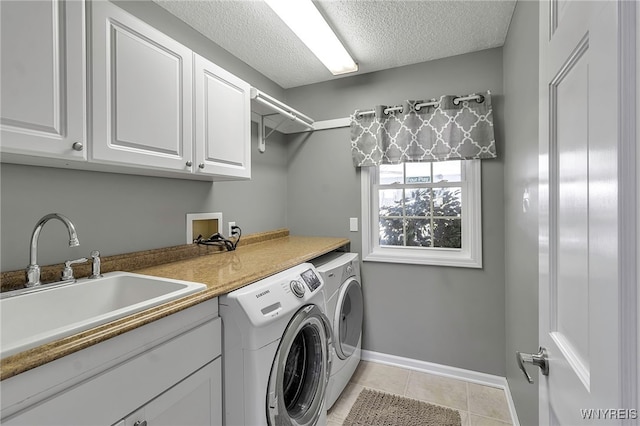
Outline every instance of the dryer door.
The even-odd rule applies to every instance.
[[[338,298],[336,302],[336,307],[334,321],[334,346],[337,354],[340,359],[345,359],[352,355],[356,350],[361,339],[363,318],[363,297],[360,283],[355,278],[351,278],[341,286]]]
[[[330,373],[330,354],[329,349],[331,342],[330,335],[331,331],[328,319],[316,305],[307,305],[298,311],[290,321],[282,338],[274,360],[269,380],[267,399],[267,416],[270,426],[298,426],[315,425],[324,407],[326,387]]]

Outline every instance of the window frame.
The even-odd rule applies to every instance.
[[[364,261],[461,267],[476,268],[482,268],[482,229],[481,206],[481,160],[463,160],[461,164],[462,178],[461,186],[462,190],[462,249],[395,246],[379,246],[379,213],[377,185],[379,167],[361,167],[361,203],[362,225],[362,255]]]

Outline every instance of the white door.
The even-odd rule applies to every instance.
[[[251,161],[250,128],[251,124],[250,109],[250,85],[199,55],[195,55],[195,133],[196,173],[233,178],[251,178]]]
[[[626,346],[625,335],[634,343],[629,332],[624,297],[627,286],[622,273],[626,269],[618,247],[626,240],[623,218],[619,155],[621,132],[619,105],[624,88],[620,88],[618,45],[620,3],[613,1],[569,1],[553,0],[540,2],[540,226],[539,230],[540,270],[540,345],[548,351],[549,376],[539,375],[540,407],[540,423],[559,425],[596,424],[620,424],[622,419],[636,416],[635,405],[629,405],[627,388],[635,379],[635,370],[627,368],[635,361],[635,351]]]
[[[192,51],[184,46],[111,3],[106,1],[91,2],[92,12],[93,125],[92,158],[99,162],[139,166],[156,169],[164,169],[191,172],[192,146]]]
[[[2,153],[81,160],[86,160],[85,139],[85,104],[84,1],[39,0],[35,1],[0,1],[1,29],[0,39],[2,56],[0,76],[2,97],[0,97]]]

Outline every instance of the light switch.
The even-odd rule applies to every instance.
[[[353,232],[357,232],[358,230],[358,219],[357,217],[354,217],[350,218],[350,231]]]

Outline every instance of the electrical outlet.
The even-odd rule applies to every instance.
[[[232,236],[232,227],[236,226],[236,222],[229,222],[228,225],[228,232],[227,236],[229,237]]]

